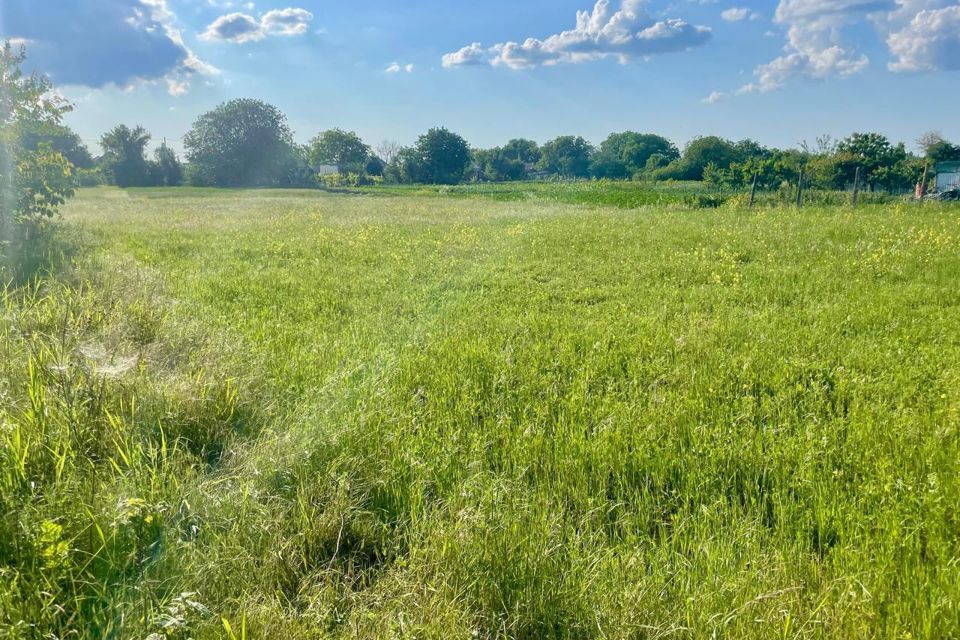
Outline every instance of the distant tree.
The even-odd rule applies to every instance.
[[[642,134],[628,131],[612,134],[602,142],[594,158],[591,170],[592,174],[601,178],[622,179],[631,178],[646,170],[648,162],[652,156],[657,155],[669,162],[678,159],[680,155],[676,147],[664,137],[653,134]]]
[[[468,143],[460,136],[444,128],[433,128],[419,138],[411,154],[404,159],[410,175],[417,176],[414,181],[435,184],[456,184],[462,180],[470,158],[470,149]]]
[[[522,180],[525,175],[525,162],[510,156],[504,148],[497,147],[492,149],[473,151],[473,160],[480,168],[482,179],[497,182]]]
[[[65,125],[43,125],[35,124],[25,128],[21,135],[22,148],[36,151],[45,143],[50,145],[53,150],[62,154],[76,169],[92,169],[95,163],[88,149],[77,134]]]
[[[423,181],[421,171],[421,162],[417,151],[412,147],[401,147],[395,152],[393,157],[389,164],[385,167],[384,178],[388,181],[394,183],[415,183]]]
[[[367,163],[372,154],[372,150],[356,133],[344,131],[340,129],[331,129],[321,133],[311,141],[308,147],[308,159],[314,167],[322,165],[336,165],[341,174],[351,173],[364,173]]]
[[[585,178],[590,176],[590,166],[593,147],[584,138],[577,136],[563,136],[544,144],[541,148],[542,157],[539,163],[540,168],[553,174],[568,178]]]
[[[534,164],[540,161],[542,155],[539,147],[535,141],[520,138],[522,139],[511,139],[502,149],[502,157],[507,160],[511,160],[518,161],[525,164]]]
[[[932,163],[948,161],[960,161],[960,145],[954,145],[942,139],[927,147],[925,155],[927,160]]]
[[[282,112],[273,106],[258,100],[237,99],[223,104],[199,117],[184,139],[191,183],[196,185],[229,187],[246,186],[276,186],[298,181],[301,168],[301,155],[293,142],[293,137]]]
[[[743,156],[743,150],[731,141],[714,136],[694,138],[685,148],[682,158],[657,171],[652,175],[657,179],[696,180],[702,180],[704,171],[709,163],[720,169],[729,169],[733,164],[746,160]]]
[[[22,46],[16,52],[8,40],[0,49],[0,257],[6,266],[16,269],[19,249],[23,242],[30,240],[42,226],[42,222],[55,214],[57,208],[74,193],[73,167],[62,153],[55,150],[50,142],[38,142],[36,149],[22,145],[25,132],[56,132],[63,116],[71,109],[70,105],[53,93],[48,79],[35,75],[25,76],[20,68],[27,54]]]
[[[387,165],[381,158],[375,155],[371,155],[367,160],[364,169],[364,173],[369,176],[383,176],[385,172]]]
[[[132,129],[124,125],[119,125],[101,136],[101,143],[104,153],[101,159],[101,164],[116,185],[124,188],[138,186],[144,186],[150,184],[151,179],[146,154],[146,149],[152,136],[142,127],[138,126]]]
[[[393,140],[385,140],[376,146],[376,155],[383,161],[384,165],[389,165],[395,158],[402,147],[399,143]]]
[[[889,184],[891,175],[895,175],[894,167],[908,158],[903,143],[894,147],[886,137],[878,133],[855,133],[837,144],[837,158],[843,168],[841,175],[848,182],[853,182],[856,166],[861,167],[862,178],[872,191],[878,186],[885,186]]]
[[[167,144],[165,139],[161,145],[154,151],[154,160],[151,164],[152,172],[154,176],[152,183],[158,186],[178,186],[182,184],[183,180],[183,168],[181,163],[175,152]]]
[[[931,148],[940,143],[947,142],[941,132],[937,130],[929,131],[920,136],[916,143],[924,157],[928,157],[930,152]]]

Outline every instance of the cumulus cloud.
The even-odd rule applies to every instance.
[[[960,5],[936,9],[920,10],[906,26],[897,31],[891,32],[886,40],[892,55],[896,58],[888,66],[893,71],[930,71],[943,69],[952,70],[960,70]]]
[[[200,37],[209,41],[224,41],[238,44],[262,40],[269,36],[294,36],[306,34],[314,17],[308,10],[297,8],[285,8],[287,9],[271,10],[261,15],[259,19],[245,13],[235,12],[221,16],[211,23]]]
[[[28,65],[50,76],[57,84],[86,86],[96,88],[112,85],[128,88],[142,81],[164,81],[172,95],[181,95],[189,89],[191,77],[197,74],[209,75],[217,73],[216,69],[200,60],[185,44],[173,13],[164,0],[59,0],[45,4],[42,11],[37,11],[36,0],[4,0],[0,5],[0,35],[26,43],[28,47]]]
[[[486,48],[481,43],[474,43],[442,57],[443,66],[447,68],[476,65],[505,66],[512,69],[518,69],[565,63],[579,63],[614,57],[625,63],[634,58],[685,50],[705,44],[711,38],[711,31],[708,27],[691,25],[680,19],[655,20],[644,10],[644,0],[623,0],[619,10],[613,11],[609,0],[598,0],[593,11],[578,11],[575,28],[543,39],[528,38],[523,42],[505,42]]]
[[[783,55],[755,68],[753,82],[741,87],[737,93],[768,92],[779,88],[796,76],[815,79],[844,78],[860,73],[870,65],[869,57],[858,51],[849,34],[854,28],[872,24],[889,49],[892,58],[888,65],[891,71],[926,71],[960,69],[960,7],[955,0],[780,0],[773,21],[787,28],[787,41]]]
[[[892,10],[895,6],[892,0],[780,0],[773,22],[787,27],[787,42],[783,55],[754,69],[754,81],[741,87],[737,93],[769,92],[779,88],[792,78],[798,76],[819,79],[834,77],[848,77],[865,70],[870,60],[848,43],[844,36],[845,28],[863,21],[876,12]]]

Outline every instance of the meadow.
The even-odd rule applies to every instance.
[[[65,206],[45,275],[5,292],[0,320],[0,638],[790,638],[958,638],[960,633],[960,210],[956,204],[694,208],[677,195],[623,204],[623,195],[591,197],[527,186],[523,196],[458,190],[256,191],[88,189]]]

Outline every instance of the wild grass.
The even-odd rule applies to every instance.
[[[122,191],[86,190],[66,209],[60,239],[78,250],[71,270],[6,292],[0,324],[0,637],[356,638],[947,638],[960,636],[960,211],[945,205],[695,210],[652,206],[630,210],[533,198],[520,201],[407,194],[353,196],[281,191]]]

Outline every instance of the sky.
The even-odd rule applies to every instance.
[[[0,36],[27,47],[28,68],[46,74],[76,107],[66,120],[96,153],[100,134],[118,124],[139,125],[176,148],[198,115],[234,97],[260,98],[284,110],[299,142],[306,142],[322,130],[337,127],[358,132],[373,147],[385,139],[408,145],[432,126],[447,126],[478,147],[491,147],[520,136],[544,142],[560,135],[580,135],[597,144],[613,131],[630,130],[663,134],[681,146],[697,135],[717,135],[787,148],[826,134],[840,139],[855,131],[878,131],[913,148],[921,133],[937,129],[948,139],[960,142],[960,0],[481,0],[370,0],[346,3],[328,0],[0,0]]]

